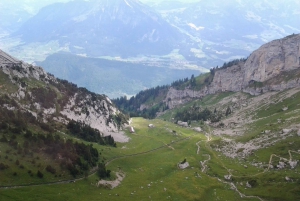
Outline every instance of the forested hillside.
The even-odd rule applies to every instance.
[[[177,90],[181,90],[200,91],[209,86],[212,82],[214,78],[215,72],[226,69],[232,66],[243,63],[247,60],[243,58],[241,59],[236,59],[229,62],[225,62],[221,67],[216,66],[216,67],[211,69],[209,73],[203,74],[196,76],[193,75],[189,78],[185,78],[174,81],[169,85],[158,86],[154,88],[147,89],[140,92],[135,96],[129,98],[125,96],[118,98],[112,100],[123,112],[128,114],[132,117],[138,117],[140,116],[146,118],[154,118],[163,113],[170,108],[172,98],[166,98],[171,88],[172,89]],[[177,113],[175,116],[187,116],[182,119],[189,120],[193,120],[197,118],[188,111],[181,113]],[[216,120],[220,118],[219,116],[212,115],[212,118]],[[190,97],[184,97],[187,95],[183,94],[182,97],[184,99],[190,100]],[[205,113],[209,111],[206,110],[200,110]],[[208,112],[212,114],[213,110]],[[189,114],[187,115],[183,115],[183,113]]]

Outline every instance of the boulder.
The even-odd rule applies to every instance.
[[[251,188],[252,187],[249,183],[248,181],[246,184],[247,189],[248,188]]]
[[[282,129],[282,133],[286,134],[291,132],[293,130],[291,129]]]
[[[179,121],[176,123],[180,126],[184,127],[188,127],[188,123],[186,122]]]
[[[285,163],[283,162],[279,162],[279,164],[277,166],[278,169],[283,169],[285,167]]]
[[[183,163],[184,164],[180,163],[179,162],[178,167],[181,169],[187,169],[185,168],[189,167],[189,163],[187,162]]]
[[[297,165],[297,161],[289,161],[289,164],[293,170]]]
[[[231,180],[232,176],[233,175],[224,175],[224,178],[227,180]]]
[[[199,127],[197,127],[193,128],[194,131],[201,132],[203,130]]]
[[[150,128],[154,128],[154,125],[153,124],[149,124],[148,127]]]

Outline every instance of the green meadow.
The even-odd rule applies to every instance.
[[[6,144],[0,142],[2,153],[0,153],[0,162],[9,164],[10,168],[0,172],[0,186],[13,186],[9,188],[0,188],[0,200],[10,201],[21,200],[37,201],[44,200],[70,200],[74,201],[95,200],[183,200],[203,200],[207,201],[218,200],[226,200],[230,201],[241,200],[300,200],[300,169],[298,164],[292,169],[288,164],[290,150],[292,161],[300,161],[300,155],[298,151],[300,146],[300,139],[295,130],[288,135],[270,146],[255,151],[245,158],[228,158],[220,151],[216,151],[217,147],[226,144],[221,137],[210,136],[212,128],[201,122],[192,122],[192,126],[201,126],[204,131],[200,133],[188,128],[184,128],[163,119],[171,119],[174,112],[179,109],[175,108],[167,113],[159,119],[149,120],[141,118],[133,118],[131,125],[135,128],[135,133],[131,133],[127,129],[126,134],[131,140],[126,143],[118,143],[116,148],[93,143],[93,147],[97,148],[104,163],[107,163],[106,168],[112,171],[109,180],[114,181],[118,172],[126,175],[116,188],[111,189],[107,186],[97,185],[99,180],[97,174],[92,174],[85,178],[74,178],[70,175],[59,172],[62,177],[57,177],[45,171],[42,179],[28,174],[28,170],[36,171],[52,162],[42,155],[33,155],[34,162],[29,158],[21,158]],[[278,133],[272,136],[280,138],[282,128],[287,128],[291,125],[297,125],[299,121],[299,103],[300,93],[296,93],[292,96],[285,96],[290,91],[283,91],[271,97],[270,103],[261,105],[257,108],[244,111],[247,115],[251,115],[254,121],[246,125],[248,129],[243,136],[229,137],[237,142],[243,143],[263,137],[265,129]],[[194,104],[198,104],[202,107],[214,108],[217,104],[220,110],[226,108],[230,103],[222,105],[221,101],[225,98],[230,99],[237,95],[234,93],[224,93],[215,95],[210,95],[201,100],[194,101],[183,107],[189,107]],[[178,163],[182,162],[185,158],[190,166],[183,170],[178,168]],[[47,185],[50,181],[79,179],[74,182],[69,182]],[[62,132],[57,132],[61,137],[81,141]],[[275,168],[279,162],[287,159],[284,169]],[[24,187],[12,187],[16,185],[34,183],[39,185]],[[20,169],[20,165],[16,166],[16,159],[23,165],[25,169]],[[225,175],[232,175],[229,180],[225,179]],[[247,96],[247,101],[251,101],[252,96]],[[282,111],[283,107],[288,107],[288,111]],[[274,167],[269,169],[269,162]],[[153,124],[154,128],[150,128],[149,124]],[[248,187],[247,183],[251,183],[252,187]],[[279,118],[282,123],[277,123]],[[59,171],[59,165],[55,168]],[[18,172],[17,176],[12,174]]]
[[[129,143],[118,143],[116,148],[94,145],[101,153],[105,157],[105,162],[109,162],[107,166],[112,172],[112,176],[111,180],[115,180],[115,172],[121,172],[125,173],[125,177],[119,186],[113,189],[103,186],[97,186],[98,179],[96,175],[91,175],[84,179],[69,183],[47,185],[43,184],[36,186],[14,188],[0,189],[0,200],[39,200],[73,200],[179,200],[259,200],[258,198],[252,197],[241,197],[239,193],[230,186],[228,182],[224,180],[224,175],[228,174],[229,169],[240,175],[247,174],[241,165],[236,165],[238,161],[228,159],[211,149],[206,137],[203,133],[199,133],[187,128],[182,128],[172,123],[160,120],[147,120],[140,118],[134,118],[132,125],[137,132],[133,134],[126,132],[130,139]],[[188,161],[190,166],[183,170],[178,168],[176,165],[184,160]],[[259,191],[255,191],[242,188],[243,194],[253,196],[257,195]],[[202,167],[199,161],[206,161],[207,167],[202,173]],[[255,173],[259,171],[257,168],[249,168],[249,171]],[[200,147],[198,155],[197,153],[197,141]],[[153,124],[155,128],[149,128],[148,124]],[[19,175],[21,178],[26,176]],[[210,155],[211,160],[208,160]]]

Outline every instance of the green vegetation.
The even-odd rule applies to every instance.
[[[205,109],[201,109],[199,106],[193,105],[192,107],[181,110],[183,111],[178,111],[175,115],[174,117],[177,122],[179,120],[187,122],[194,121],[204,121],[211,120],[211,122],[219,122],[221,119],[223,115],[221,112],[217,112],[216,107],[215,110],[213,112],[206,108]]]
[[[214,78],[216,71],[230,67],[234,65],[241,65],[246,62],[246,59],[237,59],[227,63],[225,62],[222,67],[216,67],[211,69],[209,73],[204,74],[197,76],[192,75],[190,79],[186,78],[173,81],[171,85],[167,85],[159,86],[141,91],[135,96],[129,99],[125,96],[118,98],[112,100],[116,105],[119,108],[125,113],[126,113],[132,117],[136,117],[153,118],[157,117],[158,113],[163,113],[169,109],[168,102],[172,99],[166,100],[167,94],[171,87],[177,90],[183,90],[187,89],[197,91],[199,91],[211,84]],[[219,121],[221,117],[221,113],[215,114],[205,118],[215,121]],[[184,117],[185,121],[192,120],[198,120],[204,118],[194,117]],[[176,116],[188,116],[181,113],[177,113]],[[185,111],[186,114],[191,112],[189,111]],[[193,116],[193,114],[190,115]]]
[[[1,149],[0,166],[2,171],[0,173],[2,179],[0,183],[0,186],[25,184],[34,182],[41,183],[56,180],[64,175],[63,178],[70,178],[70,174],[74,177],[81,175],[92,168],[96,167],[99,159],[98,150],[91,145],[75,142],[71,139],[67,139],[63,138],[48,125],[37,121],[30,113],[14,112],[7,109],[1,108],[0,125],[0,145]],[[35,171],[38,178],[45,179],[41,181],[37,181],[34,173]],[[20,177],[20,179],[16,179],[16,177]]]
[[[236,200],[300,200],[299,178],[300,140],[298,133],[300,92],[296,89],[264,94],[264,98],[251,96],[247,94],[228,92],[205,96],[201,99],[192,99],[184,105],[171,110],[163,102],[166,92],[170,86],[163,86],[144,91],[129,100],[125,97],[116,99],[115,103],[130,114],[150,118],[154,118],[158,112],[166,112],[158,119],[133,118],[131,125],[135,129],[135,133],[126,132],[131,141],[124,143],[117,143],[110,137],[104,138],[100,132],[81,122],[70,121],[67,126],[59,122],[41,120],[38,110],[36,116],[29,112],[24,112],[16,100],[7,95],[1,95],[0,122],[0,200],[95,200],[99,199],[108,200]],[[86,105],[92,106],[95,100],[104,100],[105,96],[94,94],[82,88],[77,90],[76,85],[61,80],[48,86],[38,82],[34,83],[24,79],[15,81],[28,86],[35,101],[47,108],[54,102],[57,110],[54,117],[70,96],[78,95],[74,100],[80,112],[89,115]],[[172,85],[178,89],[185,88],[196,90],[210,83],[216,70],[212,69],[211,73],[178,81]],[[98,185],[99,178],[112,182],[120,182],[119,173],[126,176],[116,188],[110,189],[109,185]],[[191,128],[184,128],[174,124],[177,120],[188,121],[191,127],[200,127],[204,132],[195,131]],[[110,115],[106,123],[114,120],[120,126],[128,117],[121,115]],[[190,166],[183,170],[176,165],[187,161]],[[265,83],[252,83],[254,87],[261,87]],[[17,185],[30,185],[22,188],[13,188]],[[209,119],[213,122],[209,124],[202,122]],[[63,180],[60,183],[47,184]],[[25,104],[30,99],[23,99]],[[145,109],[139,112],[142,105]],[[6,189],[1,186],[12,186]],[[29,184],[39,184],[34,187]]]
[[[102,135],[99,130],[91,128],[91,127],[82,122],[77,122],[73,120],[72,120],[68,123],[67,127],[71,135],[73,135],[82,139],[89,142],[94,142],[104,145],[116,146],[116,143],[115,143],[113,138],[109,135],[110,136],[103,137],[103,133]]]
[[[218,199],[223,200],[259,200],[258,198],[252,197],[240,197],[239,193],[231,189],[231,187],[224,178],[230,171],[233,175],[232,180],[237,187],[239,191],[247,196],[258,196],[265,200],[299,200],[297,182],[288,182],[284,180],[284,175],[288,174],[292,178],[297,180],[297,173],[293,170],[275,170],[270,170],[264,173],[264,169],[250,165],[248,160],[242,161],[228,158],[210,148],[210,144],[218,141],[218,138],[213,138],[209,143],[203,134],[195,132],[189,129],[178,127],[172,123],[160,120],[145,120],[141,118],[134,118],[132,125],[136,130],[136,134],[128,134],[132,140],[128,143],[124,144],[117,143],[119,148],[100,148],[100,144],[94,147],[102,150],[102,156],[108,160],[113,159],[106,167],[99,164],[102,168],[97,174],[104,178],[109,174],[113,176],[117,172],[123,172],[126,176],[120,185],[114,189],[110,190],[103,186],[96,187],[97,179],[95,175],[74,183],[49,185],[14,189],[0,189],[0,198],[4,198],[7,200],[29,200],[54,199],[54,194],[56,200],[91,200],[95,199],[124,200],[147,200],[150,198],[154,200],[162,200],[166,199],[175,200],[214,200]],[[190,166],[184,170],[177,169],[177,165],[184,159],[189,162]],[[203,167],[199,161],[206,161],[207,169],[202,172]],[[268,162],[270,155],[268,157],[259,159],[263,162]],[[253,188],[245,188],[247,181]],[[200,151],[197,155],[197,142],[200,147]],[[156,126],[153,128],[148,128],[149,123]],[[107,172],[106,168],[112,170]],[[244,168],[245,164],[249,168]],[[279,181],[282,185],[277,185]],[[123,156],[120,158],[115,158],[119,156]]]
[[[87,116],[103,114],[108,116],[103,124],[121,126],[128,120],[128,117],[117,111],[105,95],[100,95],[90,92],[84,88],[79,88],[75,85],[65,80],[56,79],[50,74],[45,74],[40,68],[25,64],[13,62],[9,64],[1,64],[1,69],[5,68],[5,71],[0,71],[0,159],[0,187],[7,186],[41,184],[46,184],[61,181],[67,181],[76,178],[82,178],[101,169],[106,160],[101,154],[99,147],[116,146],[114,139],[110,136],[105,137],[97,130],[84,123],[71,120],[60,112],[63,110],[69,109],[77,115],[83,114]],[[110,177],[109,170],[105,168],[106,176]],[[91,110],[94,114],[89,114]]]
[[[203,75],[199,75],[201,76],[195,78],[193,74],[190,79],[188,78],[182,79],[175,81],[170,85],[166,85],[148,89],[140,92],[135,96],[129,99],[125,96],[118,98],[112,100],[123,112],[128,114],[132,117],[139,117],[150,118],[152,119],[156,117],[158,112],[164,112],[169,109],[168,105],[162,101],[165,100],[168,90],[172,87],[178,90],[182,90],[186,88],[191,88],[195,90],[199,90],[204,86],[208,84],[207,78],[211,79],[211,74],[210,73]],[[146,106],[142,109],[141,108],[142,106]]]

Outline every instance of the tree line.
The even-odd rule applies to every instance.
[[[69,131],[70,135],[72,135],[79,138],[89,142],[94,142],[98,143],[102,145],[107,145],[116,147],[116,144],[113,137],[110,136],[112,135],[107,136],[103,136],[103,134],[98,130],[91,127],[83,122],[79,122],[72,120],[68,122],[67,128]]]
[[[181,79],[174,81],[171,85],[167,85],[159,86],[141,91],[137,95],[132,97],[128,99],[126,95],[119,98],[113,99],[112,100],[117,107],[124,113],[130,115],[130,117],[134,117],[155,118],[158,111],[159,112],[163,112],[169,109],[168,105],[162,102],[166,94],[170,87],[173,87],[177,89],[184,88],[185,86],[194,87],[196,86],[196,79],[193,74],[190,79],[188,78]],[[141,105],[149,103],[150,107],[147,107],[141,110]]]

